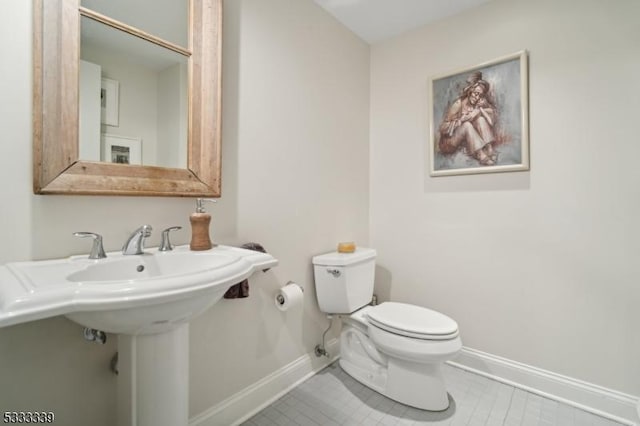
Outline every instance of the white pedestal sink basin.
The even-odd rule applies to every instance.
[[[83,256],[75,256],[65,259],[10,263],[0,267],[0,327],[60,315],[64,315],[83,326],[118,334],[119,365],[120,373],[118,380],[118,418],[120,426],[186,426],[188,422],[188,322],[221,299],[227,289],[258,271],[275,266],[278,261],[268,254],[227,246],[218,246],[208,251],[190,251],[188,246],[180,246],[169,252],[150,250],[146,254],[124,256],[120,253],[109,253],[106,259],[90,260]]]

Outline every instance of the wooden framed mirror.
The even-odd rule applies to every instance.
[[[38,194],[67,194],[220,197],[221,84],[221,0],[184,0],[188,22],[187,47],[182,47],[146,31],[81,5],[79,0],[34,0],[34,25],[33,158],[34,192]],[[80,156],[80,92],[79,88],[81,21],[87,19],[162,48],[184,57],[186,81],[184,133],[186,142],[184,158],[187,167],[137,164],[118,164],[123,157],[126,163],[129,157],[114,156],[114,160],[101,158],[89,159]],[[150,6],[147,14],[153,16],[154,12]],[[128,138],[133,144],[136,138]]]

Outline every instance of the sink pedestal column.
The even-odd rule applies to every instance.
[[[188,426],[188,364],[189,340],[188,325],[186,323],[173,330],[156,334],[122,335],[118,336],[118,426]]]

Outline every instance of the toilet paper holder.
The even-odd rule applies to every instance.
[[[276,297],[276,299],[277,303],[282,305],[285,301],[283,296],[280,294],[279,293]],[[288,281],[286,285],[284,286],[288,285],[293,284],[298,286],[304,294],[304,288],[300,285],[293,281]]]

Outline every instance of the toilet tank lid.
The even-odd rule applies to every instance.
[[[344,266],[358,263],[375,258],[377,253],[374,249],[357,247],[355,252],[351,253],[340,253],[336,251],[320,255],[315,256],[311,259],[314,265],[329,266]]]

